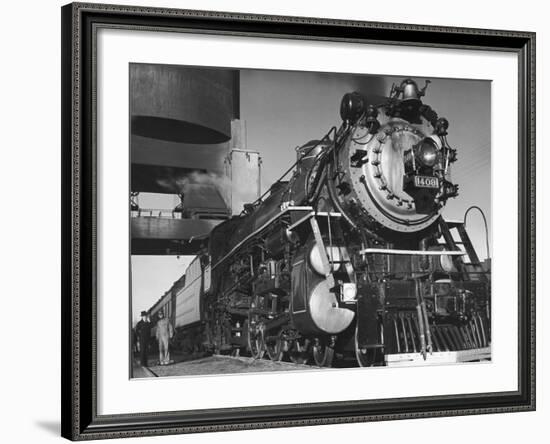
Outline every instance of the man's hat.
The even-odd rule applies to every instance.
[[[147,316],[147,311],[142,311],[141,314],[142,318],[144,316]]]

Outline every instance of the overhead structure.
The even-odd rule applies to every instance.
[[[230,120],[239,117],[238,70],[204,68],[170,65],[148,64],[130,64],[131,126],[132,134],[161,140],[181,143],[204,144],[216,144],[227,142],[231,136]]]
[[[230,182],[230,204],[232,215],[239,215],[243,210],[245,204],[252,203],[256,201],[261,195],[261,168],[262,160],[258,151],[248,149],[245,136],[246,132],[246,122],[241,120],[234,120],[232,123],[232,138],[230,142],[230,150],[225,159],[225,175]]]
[[[230,183],[225,175],[225,164],[229,151],[231,135],[231,122],[239,117],[239,71],[235,70],[152,64],[130,64],[130,109],[131,131],[130,145],[131,167],[131,211],[132,254],[195,254],[203,247],[212,228],[231,215]],[[166,201],[174,203],[174,208],[152,209],[140,206],[140,193],[154,193],[174,196]]]

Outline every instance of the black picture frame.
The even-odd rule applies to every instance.
[[[273,16],[95,4],[73,3],[62,7],[62,79],[62,432],[62,436],[75,440],[308,425],[397,419],[526,411],[535,409],[535,33],[526,32],[339,20],[316,18]],[[214,33],[220,35],[235,35],[363,43],[392,44],[441,48],[456,48],[515,52],[519,61],[519,138],[518,143],[519,175],[519,229],[518,236],[519,248],[518,391],[507,392],[365,401],[349,401],[308,404],[162,412],[101,416],[97,414],[96,349],[96,179],[97,175],[95,125],[95,47],[96,31],[100,26],[158,31]]]

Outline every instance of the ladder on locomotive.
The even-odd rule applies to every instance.
[[[465,265],[472,268],[475,273],[485,273],[486,271],[483,266],[467,232],[463,221],[442,221],[441,226],[445,240],[445,245],[448,245],[451,249],[455,250],[459,249],[460,244],[464,249],[469,260],[469,263],[465,263]],[[452,230],[456,230],[459,240],[455,240],[453,234]],[[449,232],[447,237],[445,231]]]

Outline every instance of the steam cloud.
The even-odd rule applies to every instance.
[[[164,178],[156,179],[157,185],[168,190],[177,190],[177,194],[186,193],[188,190],[188,185],[197,184],[207,185],[215,187],[219,193],[227,207],[231,209],[231,181],[226,175],[222,175],[209,172],[194,171],[184,176],[175,177],[171,176]]]

